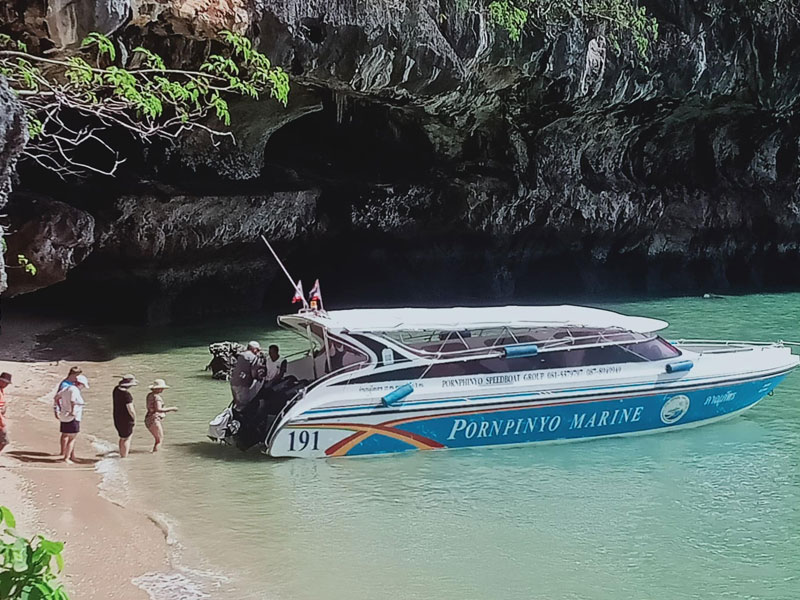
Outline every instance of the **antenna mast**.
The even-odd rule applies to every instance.
[[[310,307],[301,290],[293,279],[273,248],[263,234],[260,237],[267,247],[273,256],[283,272],[289,280],[292,287],[297,295],[298,295],[302,298],[303,308],[307,309]]]

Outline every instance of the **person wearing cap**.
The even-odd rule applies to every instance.
[[[75,377],[75,383],[63,387],[56,395],[57,414],[60,424],[62,455],[62,459],[65,463],[72,464],[75,459],[74,449],[77,435],[80,431],[80,424],[82,417],[82,413],[85,402],[82,396],[82,391],[89,388],[89,381],[82,373]]]
[[[164,439],[164,434],[161,421],[163,420],[166,413],[178,411],[178,407],[164,407],[161,395],[165,390],[169,388],[164,379],[156,379],[150,387],[151,392],[147,395],[146,399],[147,413],[145,417],[145,425],[153,436],[155,441],[152,452],[157,452]]]
[[[259,342],[250,341],[245,352],[238,355],[230,380],[233,398],[234,410],[241,412],[257,394],[263,385],[263,366],[260,354],[261,350]]]
[[[59,415],[61,411],[60,398],[60,392],[66,388],[66,387],[75,385],[77,376],[82,374],[82,369],[76,366],[75,367],[71,367],[65,379],[60,382],[53,399],[53,408],[55,418],[60,421]],[[66,435],[62,435],[60,439],[60,455],[64,455],[65,451],[65,447],[67,439]]]
[[[61,381],[54,396],[54,406],[53,404],[55,419],[59,418],[58,414],[60,411],[60,406],[58,402],[59,393],[66,387],[75,385],[77,376],[82,374],[82,369],[78,367],[72,367],[69,371],[67,377]]]
[[[138,384],[133,374],[128,374],[123,376],[114,389],[112,393],[113,405],[113,418],[114,424],[119,436],[119,449],[120,457],[124,458],[128,456],[130,449],[130,444],[136,417],[132,394],[131,395],[130,388]]]
[[[12,378],[11,373],[4,372],[0,374],[0,453],[9,444],[10,440],[8,436],[8,424],[5,417],[6,411],[5,388],[11,384]]]

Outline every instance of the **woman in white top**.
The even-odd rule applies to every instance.
[[[74,384],[64,386],[58,393],[56,397],[56,415],[60,422],[60,429],[62,436],[63,454],[62,459],[65,463],[72,464],[75,459],[74,450],[76,438],[80,430],[80,423],[85,402],[81,393],[83,389],[89,389],[88,379],[82,374],[77,376]]]

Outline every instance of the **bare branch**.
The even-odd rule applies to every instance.
[[[265,91],[285,105],[288,97],[289,85],[288,76],[255,49],[250,41],[230,32],[221,32],[229,50],[210,56],[197,71],[161,68],[164,64],[162,58],[142,48],[142,68],[125,69],[112,65],[102,68],[103,57],[114,60],[114,45],[107,37],[92,33],[87,39],[96,52],[96,66],[87,63],[80,55],[49,57],[30,55],[21,44],[6,39],[1,42],[12,48],[0,49],[0,72],[6,76],[25,109],[28,120],[30,139],[25,157],[63,178],[92,173],[113,175],[124,161],[103,135],[110,130],[125,131],[138,141],[145,144],[157,139],[173,142],[191,130],[205,131],[214,147],[223,139],[235,140],[233,134],[225,129],[230,121],[227,96],[247,96],[258,100]],[[88,149],[91,153],[109,156],[106,167],[85,163]]]

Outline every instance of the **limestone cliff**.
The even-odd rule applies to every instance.
[[[4,78],[0,75],[0,250],[5,244],[4,239],[5,225],[3,217],[7,201],[8,195],[12,188],[13,176],[18,158],[27,140],[27,131],[21,108],[15,97],[9,88]],[[7,286],[5,269],[4,252],[0,251],[0,293],[4,292]]]
[[[256,239],[259,232],[269,233],[299,275],[323,278],[329,294],[345,302],[426,303],[530,300],[567,292],[726,290],[800,285],[800,212],[797,109],[800,92],[800,21],[791,1],[674,0],[643,2],[660,23],[660,36],[649,62],[639,60],[626,48],[615,52],[602,25],[575,21],[529,32],[518,44],[491,26],[479,5],[459,0],[268,0],[244,1],[150,0],[113,0],[115,7],[95,11],[104,18],[80,22],[53,44],[69,43],[90,28],[116,30],[126,48],[145,41],[179,64],[192,64],[206,49],[205,34],[221,26],[248,31],[275,62],[291,70],[293,87],[287,110],[268,102],[241,102],[232,108],[237,145],[214,148],[198,137],[172,149],[149,148],[117,182],[56,185],[31,172],[22,181],[29,192],[48,195],[86,214],[94,223],[92,242],[69,260],[86,257],[67,279],[79,296],[89,283],[104,305],[131,306],[149,320],[254,306],[283,297],[288,290]],[[16,12],[18,20],[34,22],[30,9]],[[14,204],[29,201],[23,192]]]

